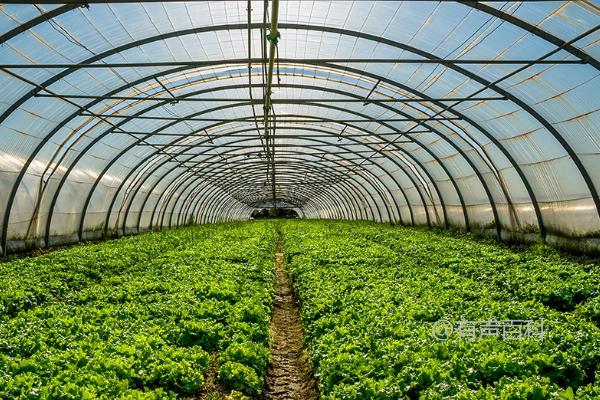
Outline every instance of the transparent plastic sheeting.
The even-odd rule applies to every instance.
[[[595,2],[503,2],[285,1],[280,3],[278,55],[273,78],[276,206],[296,208],[306,218],[365,219],[405,224],[463,228],[509,239],[538,240],[597,250],[600,230],[600,96],[599,64],[600,12]],[[270,164],[264,148],[263,102],[263,1],[252,2],[249,22],[246,2],[188,2],[69,5],[0,5],[0,86],[3,90],[0,104],[0,245],[4,253],[26,248],[140,232],[144,230],[247,218],[255,208],[273,206]],[[64,64],[60,67],[18,68],[14,65]],[[79,63],[102,64],[101,68],[81,67]],[[256,59],[249,75],[248,58]],[[211,65],[188,64],[210,60]]]

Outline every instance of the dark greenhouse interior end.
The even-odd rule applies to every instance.
[[[253,210],[250,216],[250,219],[257,219],[280,218],[291,219],[296,218],[300,218],[296,210],[289,208],[262,208],[260,209]]]

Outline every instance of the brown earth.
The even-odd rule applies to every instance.
[[[315,400],[319,398],[315,380],[308,357],[304,349],[303,329],[301,324],[299,307],[294,297],[291,282],[283,260],[283,243],[278,242],[275,258],[275,295],[272,318],[269,329],[273,340],[271,347],[271,362],[267,369],[266,386],[264,397],[267,400]]]
[[[198,400],[226,400],[228,392],[217,380],[218,365],[217,360],[217,353],[212,353],[210,360],[209,368],[205,377],[205,381],[204,385],[203,392],[194,399]]]

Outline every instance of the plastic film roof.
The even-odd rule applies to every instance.
[[[4,4],[0,6],[0,245],[5,253],[20,247],[46,245],[172,227],[191,222],[203,223],[248,218],[253,209],[263,207],[293,207],[304,217],[360,219],[485,231],[503,238],[518,236],[596,238],[600,232],[600,79],[600,9],[595,2],[445,2],[377,1],[103,2],[94,1],[84,4]],[[277,40],[272,26],[277,5]],[[272,84],[268,74],[270,58],[273,62]]]

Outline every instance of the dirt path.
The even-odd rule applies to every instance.
[[[202,393],[193,398],[196,400],[223,400],[227,399],[227,394],[228,392],[224,386],[217,381],[218,367],[217,354],[212,352],[210,359],[209,368],[207,372],[205,377],[205,381]]]
[[[307,355],[304,350],[303,330],[300,319],[299,307],[293,296],[293,291],[290,279],[283,261],[283,245],[279,240],[276,252],[275,265],[276,282],[273,314],[269,329],[274,340],[271,349],[271,362],[267,370],[265,400],[275,399],[280,400],[315,400],[319,398],[313,373]]]

